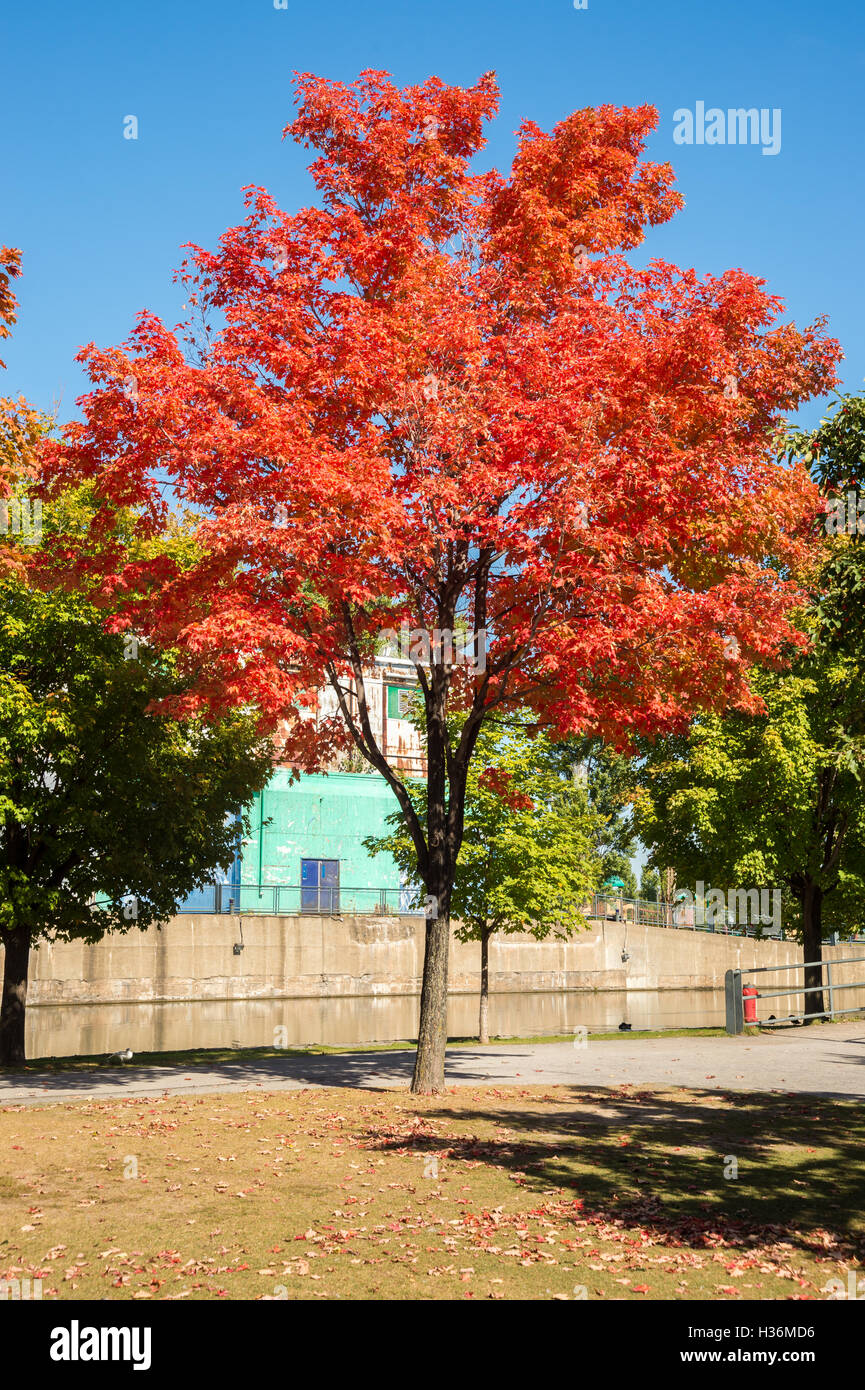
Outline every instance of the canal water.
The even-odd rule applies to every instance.
[[[346,997],[56,1005],[31,1005],[27,1012],[27,1054],[30,1058],[108,1053],[129,1047],[136,1053],[204,1048],[362,1044],[416,1039],[419,1001],[416,996]],[[568,1033],[584,1026],[593,1031],[614,1031],[625,1021],[635,1030],[724,1025],[724,990],[666,990],[541,993],[499,993],[490,996],[490,1030],[493,1037],[524,1037]],[[478,996],[461,993],[450,997],[448,1023],[449,1037],[471,1037],[477,1034]]]

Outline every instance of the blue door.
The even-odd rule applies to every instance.
[[[301,913],[339,913],[339,860],[302,859],[301,864]]]

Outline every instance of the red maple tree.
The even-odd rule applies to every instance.
[[[773,659],[797,638],[788,620],[818,501],[806,474],[778,466],[771,443],[781,415],[832,384],[839,351],[820,321],[804,332],[778,322],[783,305],[741,269],[705,278],[657,260],[635,270],[624,255],[681,205],[670,168],[642,158],[655,109],[580,109],[547,133],[526,121],[509,175],[475,170],[484,124],[498,108],[493,75],[464,90],[436,80],[399,90],[383,72],[367,71],[350,87],[306,74],[297,77],[298,113],[286,132],[316,152],[311,168],[319,204],[288,215],[262,187],[246,189],[247,216],[212,252],[195,247],[181,271],[190,318],[174,332],[146,313],[123,349],[82,351],[95,390],[83,399],[84,416],[47,455],[48,490],[89,480],[102,505],[88,541],[56,536],[41,552],[44,567],[101,566],[100,584],[126,596],[135,628],[185,651],[201,705],[256,703],[268,720],[288,719],[285,757],[312,771],[350,739],[394,790],[416,847],[419,873],[438,909],[428,916],[414,1091],[440,1090],[444,1080],[450,896],[462,836],[466,773],[482,722],[508,708],[533,707],[539,724],[562,734],[589,729],[615,740],[680,724],[696,706],[748,701],[748,662]],[[474,633],[476,662],[451,664],[446,647],[415,663],[426,714],[428,819],[419,823],[403,779],[376,742],[364,680],[383,629]],[[114,525],[119,508],[133,509],[138,540],[167,524],[166,481],[198,514],[196,550],[153,560]],[[332,719],[303,718],[329,683],[340,710]]]

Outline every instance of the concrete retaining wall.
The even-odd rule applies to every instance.
[[[161,928],[109,936],[95,945],[64,943],[41,946],[32,957],[29,1001],[34,1004],[413,995],[419,992],[423,958],[423,921],[415,917],[326,917],[243,916],[243,952],[235,956],[232,945],[239,940],[238,921],[225,915],[177,916]],[[708,989],[722,987],[726,969],[791,964],[803,959],[796,944],[731,937],[709,933],[605,922],[569,939],[539,942],[524,934],[494,937],[490,949],[491,990],[498,992],[605,990]],[[451,941],[451,991],[475,994],[479,988],[479,944]],[[756,977],[760,990],[801,982],[801,975],[791,972]],[[865,955],[865,946],[824,947],[827,960]],[[865,978],[865,963],[836,969],[836,983]],[[865,1003],[865,990],[838,995],[838,1007]],[[791,1011],[795,1001],[778,1000],[778,1015]]]

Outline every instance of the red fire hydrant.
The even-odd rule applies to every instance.
[[[744,1023],[758,1023],[756,1000],[759,996],[757,988],[752,985],[747,985],[743,987],[742,992],[744,1004]]]

